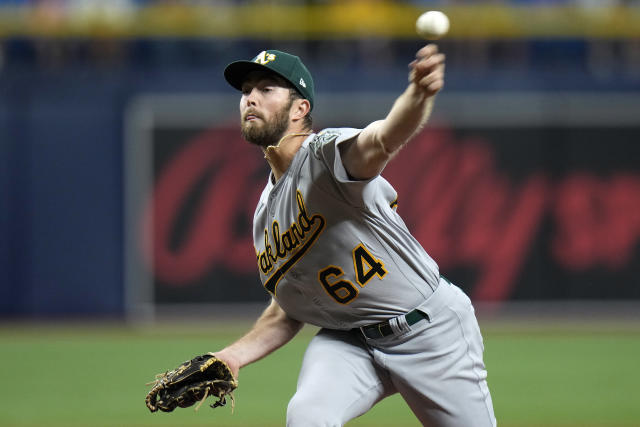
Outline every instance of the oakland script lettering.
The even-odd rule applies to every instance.
[[[257,254],[258,265],[263,274],[268,274],[273,268],[279,259],[284,259],[291,255],[293,251],[306,242],[307,235],[313,231],[312,235],[314,242],[318,238],[325,225],[325,220],[321,215],[315,214],[310,217],[307,213],[302,194],[297,190],[296,196],[298,211],[297,221],[292,224],[284,233],[280,234],[280,224],[275,220],[272,225],[271,236],[265,227],[264,238],[265,249]],[[273,241],[273,247],[270,242],[270,236]]]

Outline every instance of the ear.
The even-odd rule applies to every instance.
[[[290,114],[291,119],[295,121],[299,120],[305,117],[309,112],[311,108],[308,100],[299,98],[294,101],[291,109]]]

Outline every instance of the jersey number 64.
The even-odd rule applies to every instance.
[[[318,279],[327,293],[337,302],[341,304],[348,304],[358,296],[359,292],[359,288],[350,281],[344,279],[340,279],[344,274],[344,270],[338,266],[330,265],[318,272]],[[376,258],[361,244],[352,250],[352,256],[356,281],[359,286],[363,287],[376,275],[380,280],[387,274],[383,262]]]

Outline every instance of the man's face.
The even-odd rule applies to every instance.
[[[289,114],[292,103],[290,95],[290,90],[285,82],[275,75],[257,71],[249,74],[242,85],[242,95],[240,103],[241,123],[242,136],[250,143],[263,147],[271,145],[276,145],[289,126]]]

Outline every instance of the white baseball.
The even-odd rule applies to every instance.
[[[422,38],[433,40],[437,39],[445,35],[448,31],[450,26],[448,17],[443,13],[439,11],[428,11],[419,16],[416,22],[416,31]]]

